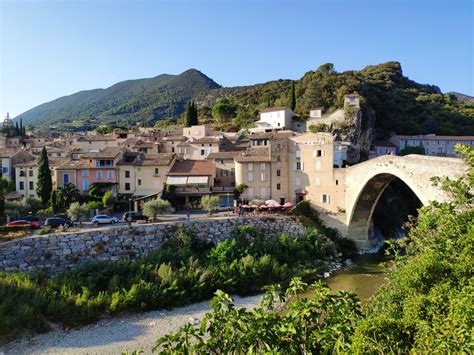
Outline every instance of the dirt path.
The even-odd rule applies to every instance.
[[[143,350],[147,354],[151,354],[151,349],[157,338],[177,329],[194,318],[201,320],[209,309],[209,300],[175,309],[156,311],[110,319],[104,319],[97,323],[79,329],[71,330],[67,334],[62,330],[56,330],[30,337],[25,337],[0,348],[0,355],[4,355],[35,354],[120,354],[124,351]],[[254,307],[259,303],[261,295],[242,298],[235,297],[235,304],[241,307]]]

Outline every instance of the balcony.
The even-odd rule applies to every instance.
[[[211,189],[213,193],[220,192],[227,192],[232,193],[234,191],[235,187],[223,186],[215,186],[211,188]]]
[[[209,194],[211,191],[212,190],[208,187],[189,187],[177,186],[174,192],[177,194],[189,194],[187,195],[198,194],[200,195],[205,194]]]

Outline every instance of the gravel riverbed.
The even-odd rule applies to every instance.
[[[124,351],[143,350],[146,354],[150,354],[155,341],[160,337],[174,331],[194,318],[201,320],[210,309],[208,300],[198,303],[170,310],[162,310],[113,318],[104,319],[94,324],[77,329],[72,329],[67,332],[59,327],[49,332],[32,336],[25,337],[0,347],[0,355],[39,354],[120,354]],[[235,305],[240,307],[253,308],[259,304],[262,294],[248,297],[234,297]]]

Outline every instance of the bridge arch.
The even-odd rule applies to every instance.
[[[399,179],[407,185],[424,206],[432,200],[444,200],[446,197],[443,191],[432,185],[431,178],[435,176],[445,176],[454,177],[461,174],[465,171],[465,167],[460,159],[432,157],[413,155],[403,157],[393,156],[379,157],[346,169],[346,212],[347,238],[354,240],[359,248],[369,248],[373,242],[370,238],[372,216],[379,200],[385,190],[393,180]]]

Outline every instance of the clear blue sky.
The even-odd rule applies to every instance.
[[[42,1],[0,0],[0,115],[4,116],[8,110],[13,117],[44,102],[82,90],[107,87],[122,80],[155,76],[162,73],[177,74],[193,67],[200,70],[224,86],[246,85],[281,78],[295,79],[327,62],[334,63],[338,71],[362,68],[367,65],[393,60],[400,61],[405,74],[418,82],[438,85],[444,91],[457,91],[474,96],[474,48],[473,0],[344,1],[340,0],[315,1],[230,1],[226,0],[188,1]]]

